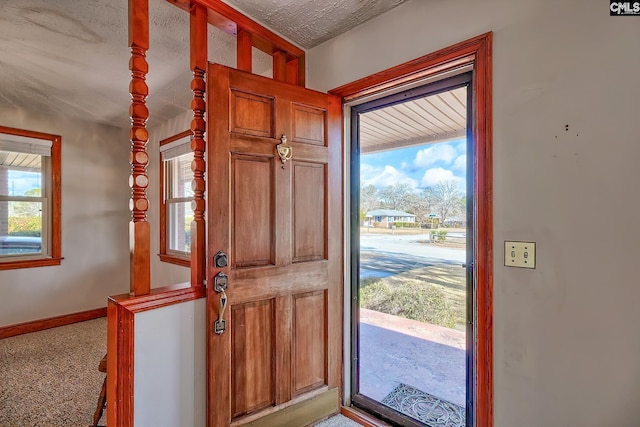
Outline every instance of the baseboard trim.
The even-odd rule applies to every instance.
[[[94,319],[106,316],[107,312],[106,307],[101,308],[48,318],[6,326],[0,328],[0,339],[48,329]]]
[[[390,425],[383,421],[374,417],[374,416],[358,409],[353,407],[342,406],[340,409],[340,413],[344,416],[366,427],[387,427]]]

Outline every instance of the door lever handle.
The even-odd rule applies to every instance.
[[[226,321],[224,320],[223,315],[227,306],[228,299],[225,291],[223,289],[220,296],[220,303],[218,319],[214,322],[214,331],[217,335],[221,335],[225,331],[226,327]]]

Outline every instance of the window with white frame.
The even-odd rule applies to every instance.
[[[0,127],[0,269],[60,264],[60,145],[60,137],[58,136],[4,127]]]
[[[190,147],[190,138],[191,132],[187,131],[166,140],[161,141],[160,149],[161,161],[162,196],[161,211],[161,251],[160,256],[162,260],[188,266],[190,255],[190,230],[193,214],[191,203],[193,199],[193,192],[191,186],[193,175],[191,164],[193,160],[193,153]]]

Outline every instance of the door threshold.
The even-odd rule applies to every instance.
[[[357,408],[350,406],[342,406],[340,409],[340,413],[346,417],[366,427],[390,427],[390,425],[368,413],[361,410]]]
[[[318,389],[299,396],[281,405],[275,406],[254,414],[245,416],[232,421],[230,427],[251,426],[258,425],[264,427],[290,425],[307,425],[337,413],[338,409],[339,396],[337,388],[329,389],[325,386]],[[290,424],[293,420],[294,424]]]

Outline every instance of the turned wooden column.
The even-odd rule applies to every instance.
[[[130,208],[132,215],[130,226],[130,294],[135,295],[143,295],[150,293],[150,227],[146,217],[148,208],[147,189],[149,182],[147,174],[147,167],[149,158],[146,148],[149,134],[146,128],[149,112],[145,102],[149,91],[145,80],[148,72],[148,64],[146,60],[146,52],[149,47],[149,25],[148,0],[129,0],[129,45],[131,49],[131,56],[129,64],[132,78],[129,88],[131,99],[130,113],[131,121],[130,139],[131,143],[131,151],[130,155],[131,173],[129,180],[129,184],[132,190],[132,197],[130,201]]]
[[[193,75],[191,86],[193,93],[193,99],[191,105],[193,112],[193,119],[191,123],[191,130],[193,134],[191,142],[191,146],[194,156],[191,166],[193,174],[192,188],[194,192],[194,199],[192,203],[192,208],[194,212],[194,219],[191,224],[191,286],[202,286],[206,277],[205,212],[205,201],[204,197],[206,188],[205,177],[206,168],[205,157],[205,150],[206,146],[205,139],[206,126],[205,117],[206,108],[205,95],[206,87],[205,76],[207,64],[207,10],[204,6],[193,4],[190,11],[190,65]]]

